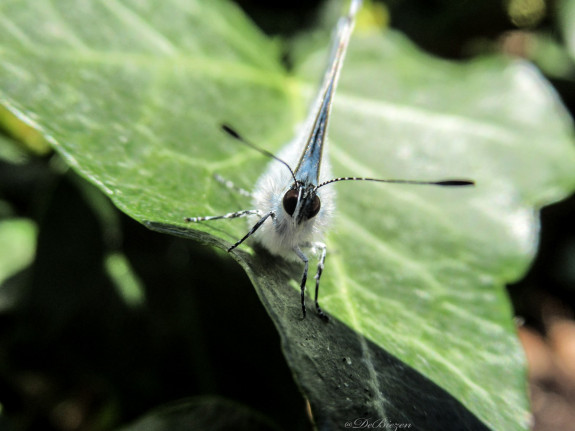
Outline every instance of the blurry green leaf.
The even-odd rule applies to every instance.
[[[23,219],[9,219],[0,221],[0,283],[7,277],[28,266],[33,260],[35,250],[36,234],[36,226],[31,220]]]
[[[561,0],[559,3],[557,16],[565,44],[571,56],[571,60],[575,60],[575,29],[573,25],[575,22],[575,0]]]
[[[127,304],[134,307],[142,305],[145,300],[145,292],[141,282],[131,267],[129,262],[124,254],[118,252],[107,254],[105,261],[105,265],[108,273],[116,285],[121,296]]]
[[[0,161],[4,161],[13,164],[23,164],[26,160],[26,154],[19,148],[14,141],[3,135],[0,129]]]
[[[548,34],[542,33],[531,35],[528,55],[541,69],[546,75],[553,78],[568,79],[572,75],[575,70],[573,58],[564,45],[558,42],[555,38]]]
[[[6,219],[0,221],[0,286],[10,277],[29,266],[32,262],[35,254],[37,233],[36,226],[31,220],[23,219]],[[12,306],[18,293],[3,285],[0,291],[0,311],[8,309]]]
[[[52,150],[41,133],[30,125],[18,118],[4,106],[0,106],[0,131],[4,132],[11,137],[18,137],[18,142],[0,142],[0,156],[14,163],[21,163],[25,158],[23,151],[19,150],[24,149],[38,155],[43,155]],[[9,149],[7,144],[14,148]]]
[[[474,178],[476,188],[453,190],[356,183],[338,183],[337,219],[327,238],[329,254],[322,282],[322,306],[358,333],[361,346],[370,341],[416,369],[451,394],[492,429],[526,429],[528,421],[524,363],[503,285],[522,276],[534,254],[538,224],[536,209],[569,193],[575,186],[575,156],[572,125],[553,92],[535,70],[525,63],[488,59],[464,65],[436,60],[422,54],[400,36],[389,33],[386,37],[358,35],[352,43],[336,97],[330,133],[334,174],[413,179]],[[288,77],[279,65],[277,47],[261,36],[234,7],[224,1],[66,1],[56,3],[6,2],[0,7],[1,102],[23,121],[40,130],[73,167],[105,191],[120,208],[148,226],[226,248],[246,233],[247,225],[240,220],[184,225],[184,216],[216,215],[249,207],[245,199],[230,192],[212,178],[215,172],[247,189],[253,185],[268,161],[219,132],[222,121],[230,124],[252,141],[274,151],[291,138],[295,123],[303,118],[321,72],[326,52],[312,56],[298,66],[297,78]],[[358,349],[353,360],[372,372],[372,380],[358,383],[369,386],[373,401],[364,405],[343,394],[313,393],[302,371],[314,366],[313,357],[341,361],[330,354],[332,341],[345,348],[347,337],[338,338],[339,324],[319,326],[313,315],[302,321],[296,292],[285,288],[288,279],[299,279],[302,267],[288,265],[244,247],[233,254],[249,274],[282,335],[287,358],[309,399],[316,417],[339,413],[339,420],[363,407],[369,415],[384,415],[394,403],[394,394],[377,375],[384,365],[367,349]],[[403,419],[434,428],[434,418],[408,411]],[[342,370],[330,365],[317,370],[335,379]],[[364,373],[347,377],[365,379]]]

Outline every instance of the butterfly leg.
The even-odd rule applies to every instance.
[[[190,217],[185,218],[185,222],[194,222],[209,221],[221,219],[228,219],[248,216],[251,215],[262,215],[262,212],[258,210],[244,210],[242,211],[234,212],[219,216]],[[262,216],[262,217],[243,238],[238,241],[230,247],[227,251],[230,252],[242,243],[254,233],[255,233],[260,226],[270,217],[274,218],[275,213],[272,211]]]
[[[251,215],[261,215],[261,211],[257,210],[243,210],[238,212],[228,213],[224,215],[216,216],[192,217],[186,217],[185,220],[187,222],[195,222],[208,221],[220,219],[228,219],[248,216]]]
[[[318,315],[324,320],[328,322],[329,318],[325,313],[320,307],[318,302],[320,278],[322,274],[324,268],[325,260],[327,252],[327,248],[325,244],[320,242],[313,243],[313,245],[317,249],[321,250],[321,254],[319,260],[317,270],[315,277],[316,282],[315,291],[315,304]]]
[[[275,213],[272,211],[270,211],[261,218],[251,229],[243,238],[238,241],[227,250],[229,252],[231,251],[242,243],[259,229],[266,220],[270,217],[273,219],[275,217]],[[256,210],[256,214],[260,214],[261,215],[260,211]]]
[[[225,186],[226,188],[230,189],[239,194],[246,197],[253,197],[252,193],[242,188],[235,185],[232,181],[228,180],[225,179],[225,178],[218,174],[214,174],[214,179]]]
[[[320,318],[328,322],[329,318],[325,312],[321,308],[318,301],[319,293],[319,289],[320,279],[324,268],[327,251],[327,245],[321,242],[308,242],[301,244],[301,248],[302,247],[320,250],[320,255],[318,263],[317,272],[314,278],[316,279],[315,288],[315,304],[316,310]]]

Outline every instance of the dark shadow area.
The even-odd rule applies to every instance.
[[[282,355],[276,333],[244,272],[229,257],[190,241],[152,232],[111,207],[99,209],[113,212],[114,217],[103,217],[93,208],[92,193],[100,193],[73,175],[60,176],[46,172],[41,185],[32,181],[28,194],[40,196],[36,206],[22,205],[14,215],[32,217],[38,221],[39,231],[36,259],[32,266],[8,280],[0,288],[0,298],[10,297],[12,306],[0,311],[0,402],[3,407],[3,420],[8,419],[13,430],[31,430],[106,429],[135,419],[158,405],[181,398],[214,394],[244,405],[270,418],[284,429],[309,429],[304,403]],[[139,303],[125,295],[106,267],[106,260],[115,253],[124,255],[141,287]]]

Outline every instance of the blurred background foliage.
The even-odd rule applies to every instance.
[[[97,430],[114,428],[135,420],[155,407],[191,396],[191,401],[164,409],[164,419],[180,411],[200,412],[212,429],[252,429],[310,429],[305,406],[282,356],[276,333],[243,270],[220,252],[180,239],[152,232],[118,212],[99,192],[66,168],[33,130],[14,132],[21,124],[5,125],[0,144],[0,430]],[[575,73],[570,25],[574,22],[572,1],[536,0],[391,0],[379,3],[381,24],[402,30],[426,52],[461,62],[479,55],[496,53],[531,60],[545,73],[572,114],[575,107]],[[509,288],[529,363],[529,378],[536,430],[575,430],[575,318],[575,198],[542,209],[541,246],[536,260],[525,279]],[[264,31],[272,36],[290,38],[315,27],[323,2],[298,0],[237,0],[240,5]],[[129,429],[155,429],[153,421],[145,420]],[[25,146],[11,140],[13,135],[26,136]],[[166,419],[174,431],[183,424]],[[286,48],[286,66],[290,64]]]

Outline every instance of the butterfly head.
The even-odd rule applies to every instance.
[[[321,208],[321,201],[316,191],[317,187],[312,184],[305,185],[303,182],[296,182],[285,194],[283,198],[283,207],[287,214],[293,218],[294,224],[298,225],[316,216],[319,212]]]

